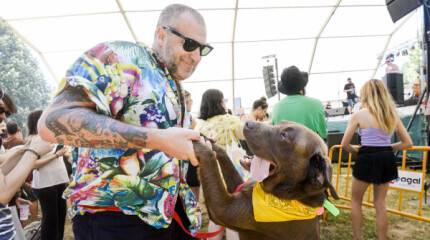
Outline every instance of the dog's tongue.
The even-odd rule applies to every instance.
[[[267,178],[269,174],[270,162],[266,160],[256,156],[255,155],[251,161],[253,161],[252,162],[250,170],[252,178],[256,181],[261,182],[266,178]]]

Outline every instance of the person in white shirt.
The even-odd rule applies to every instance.
[[[390,56],[387,56],[386,59],[386,63],[387,65],[386,69],[386,73],[396,73],[400,72],[399,67],[395,64],[393,62],[394,60],[395,59]]]
[[[63,239],[65,219],[67,210],[66,200],[61,197],[66,187],[69,180],[66,168],[64,162],[60,157],[66,153],[67,148],[63,148],[56,152],[55,151],[55,147],[53,147],[50,152],[40,157],[34,164],[32,187],[35,194],[38,198],[41,206],[42,214],[41,237],[43,239],[50,239],[54,240]],[[29,138],[31,139],[38,136],[37,123],[42,113],[42,110],[37,110],[29,113],[27,120],[27,126],[29,133]]]

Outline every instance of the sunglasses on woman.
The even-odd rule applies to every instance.
[[[6,117],[8,117],[12,114],[8,111],[4,111],[6,110],[2,107],[0,107],[0,115],[4,113],[5,113]]]
[[[200,52],[200,56],[205,56],[209,54],[213,49],[214,48],[209,45],[203,45],[198,42],[192,38],[186,37],[174,29],[166,25],[161,26],[165,29],[169,29],[171,33],[172,33],[183,39],[184,39],[183,45],[183,49],[188,52],[191,52],[198,48],[199,48]]]

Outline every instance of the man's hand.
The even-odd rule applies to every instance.
[[[200,133],[194,130],[186,129],[176,127],[172,127],[164,130],[163,129],[162,144],[159,150],[163,151],[163,152],[180,160],[190,160],[191,164],[195,166],[198,166],[198,161],[194,153],[194,148],[191,140],[200,140]]]

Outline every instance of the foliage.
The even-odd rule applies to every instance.
[[[404,78],[404,82],[405,84],[409,83],[413,83],[416,78],[420,76],[420,64],[422,57],[422,51],[418,44],[417,46],[416,44],[414,51],[409,50],[408,53],[409,61],[403,65],[402,70]]]
[[[14,121],[18,123],[25,135],[26,133],[26,123],[27,115],[31,112],[38,109],[44,109],[47,105],[53,89],[48,85],[38,65],[37,60],[31,53],[30,49],[5,26],[0,21],[0,87],[13,98],[18,108],[18,113],[9,118],[8,121]]]

